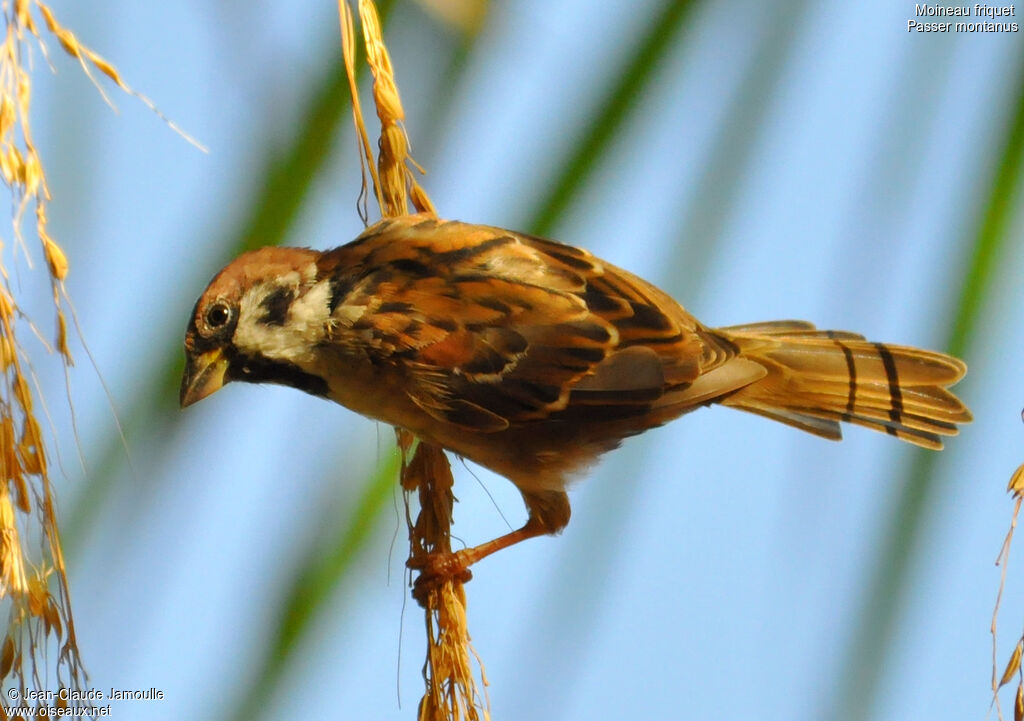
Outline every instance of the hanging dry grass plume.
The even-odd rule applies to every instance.
[[[30,355],[18,339],[19,328],[35,328],[20,310],[7,269],[13,258],[0,254],[0,469],[4,482],[0,484],[0,598],[7,612],[7,628],[0,646],[0,682],[13,677],[21,688],[45,689],[54,684],[62,688],[82,688],[86,678],[77,645],[64,560],[58,531],[47,454],[31,388]],[[35,48],[48,60],[47,47],[35,15],[68,55],[74,57],[108,102],[94,71],[110,79],[122,90],[139,99],[191,142],[195,143],[158,112],[149,99],[128,87],[113,65],[81,43],[72,32],[60,24],[49,7],[38,0],[3,0],[0,4],[5,23],[5,38],[0,49],[0,174],[11,196],[13,245],[31,267],[32,254],[23,234],[23,217],[31,209],[36,217],[34,227],[51,285],[55,316],[55,344],[43,350],[58,353],[66,367],[73,363],[67,343],[66,306],[69,302],[64,283],[69,267],[65,253],[48,232],[47,208],[50,197],[43,166],[31,132],[32,79],[29,70]],[[0,708],[7,719],[9,695],[0,693]],[[8,245],[0,233],[0,252]]]
[[[422,171],[409,154],[402,106],[375,5],[371,0],[357,1],[367,62],[374,78],[373,99],[381,127],[379,144],[380,154],[376,165],[359,101],[355,67],[356,46],[353,11],[346,0],[339,0],[343,53],[353,101],[353,117],[360,143],[363,178],[360,213],[366,223],[367,171],[383,217],[407,215],[410,202],[417,211],[435,213],[429,197],[417,180],[414,170]],[[473,671],[473,658],[480,667],[481,683],[486,687],[483,669],[470,644],[466,613],[465,578],[447,579],[427,592],[424,601],[428,652],[424,667],[425,692],[417,710],[422,721],[438,721],[442,719],[475,721],[489,718],[486,700],[477,692]],[[410,539],[410,558],[413,566],[428,554],[451,552],[450,530],[454,500],[450,464],[442,448],[417,440],[406,431],[396,430],[402,455],[401,483],[405,492]],[[416,520],[412,520],[409,497],[416,492],[419,510]]]

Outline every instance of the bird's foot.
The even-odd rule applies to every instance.
[[[431,592],[440,589],[446,581],[465,583],[472,579],[472,574],[468,567],[475,560],[467,557],[465,550],[454,552],[440,552],[425,554],[417,558],[412,558],[406,563],[407,567],[420,573],[413,582],[412,593],[413,597],[422,607],[427,608]]]

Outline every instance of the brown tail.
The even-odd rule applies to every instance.
[[[909,347],[867,342],[862,336],[846,332],[817,330],[810,324],[798,321],[781,321],[718,329],[714,331],[737,345],[741,356],[762,365],[768,373],[762,378],[718,400],[724,405],[769,417],[826,438],[841,439],[840,420],[885,432],[925,448],[942,449],[942,437],[958,434],[957,424],[971,421],[970,411],[947,387],[957,382],[967,372],[964,362],[941,353]]]

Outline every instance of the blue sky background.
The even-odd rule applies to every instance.
[[[494,718],[893,719],[982,717],[989,705],[990,647],[988,627],[999,575],[992,564],[1009,521],[1008,476],[1024,460],[1021,218],[1015,215],[959,390],[977,417],[942,453],[887,653],[878,658],[878,696],[849,699],[846,660],[860,628],[865,592],[915,452],[883,435],[852,428],[838,445],[730,409],[705,409],[626,443],[573,488],[573,521],[562,536],[529,541],[480,563],[468,588],[470,632],[486,665]],[[891,342],[937,347],[947,340],[961,281],[1022,76],[1021,34],[909,34],[913,2],[720,1],[698,3],[631,120],[553,235],[660,284],[710,326],[793,317]],[[131,98],[119,97],[113,114],[54,43],[56,76],[37,58],[35,130],[52,189],[52,230],[71,260],[68,288],[115,408],[126,409],[147,387],[148,369],[179,353],[188,313],[208,278],[225,262],[224,236],[245,212],[268,154],[287,145],[306,99],[339,40],[334,2],[150,2],[53,2],[58,17],[211,150],[199,154]],[[231,712],[275,628],[281,586],[311,543],[347,523],[364,481],[392,446],[392,430],[290,389],[238,385],[191,409],[166,434],[126,427],[131,466],[103,477],[110,490],[88,526],[69,535],[70,576],[80,646],[95,688],[162,689],[165,701],[115,703],[117,719],[222,718]],[[415,156],[430,171],[423,183],[443,216],[521,228],[659,4],[648,0],[496,2],[458,82],[444,76],[452,34],[415,6],[400,3],[387,31]],[[422,626],[402,583],[404,521],[388,510],[266,708],[263,718],[410,718],[421,690]],[[356,144],[348,126],[287,242],[327,249],[358,234]],[[456,535],[473,545],[523,522],[522,503],[510,482],[456,461]],[[71,386],[86,467],[92,474],[114,425],[101,385],[80,347]],[[85,488],[64,406],[61,374],[40,362],[66,473],[58,492],[65,518],[78,508]],[[1024,611],[1024,574],[1012,561],[1003,624],[1004,660]],[[453,94],[441,117],[430,118],[431,98],[447,88]]]

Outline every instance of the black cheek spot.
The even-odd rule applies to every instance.
[[[288,311],[294,299],[295,295],[293,289],[283,288],[270,293],[262,302],[260,306],[266,310],[259,322],[268,325],[283,326],[286,322]]]

